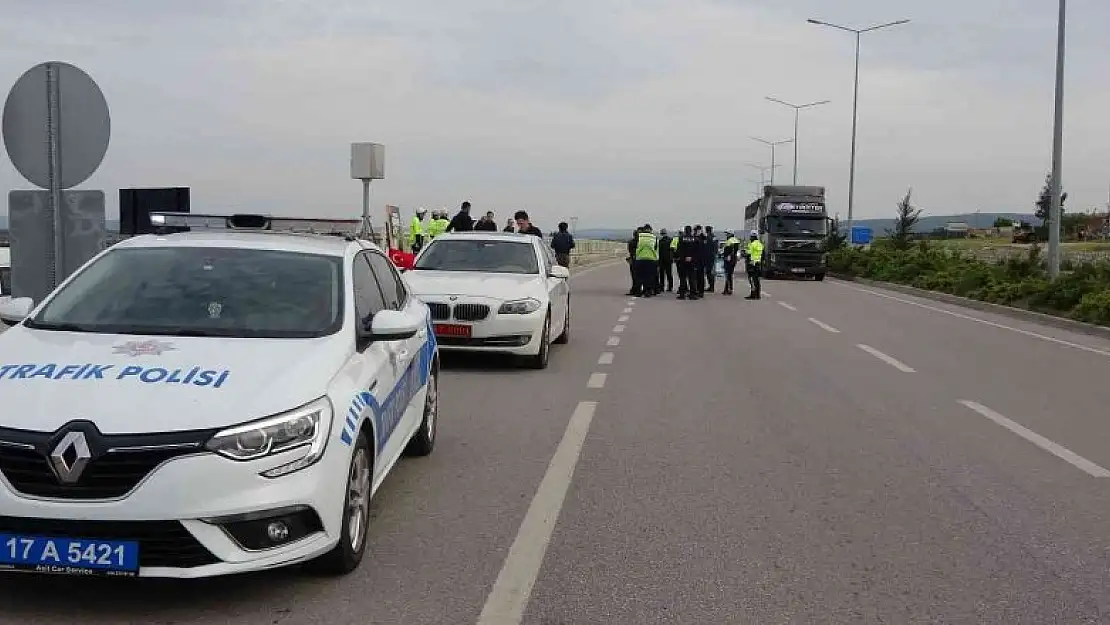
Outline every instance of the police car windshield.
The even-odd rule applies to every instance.
[[[162,248],[128,248],[112,250],[86,268],[54,296],[37,315],[25,323],[32,328],[122,334],[280,338],[311,338],[338,332],[343,320],[342,258],[282,251],[226,248],[166,247]]]
[[[825,236],[827,233],[827,221],[823,218],[801,218],[772,216],[768,218],[769,231],[774,234],[805,235],[814,235]]]
[[[527,241],[470,240],[461,239],[442,239],[433,241],[415,263],[414,270],[424,270],[494,273],[539,274],[539,266],[536,252],[532,243]]]

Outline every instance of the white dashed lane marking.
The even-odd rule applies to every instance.
[[[610,336],[606,344],[608,346],[618,346],[620,343],[620,337],[614,336]]]
[[[785,302],[779,301],[778,304],[784,308],[785,308],[792,311],[797,311],[797,308],[790,304]]]
[[[864,344],[858,344],[857,347],[870,354],[878,359],[903,372],[910,373],[914,373],[916,370],[898,360],[874,348]]]
[[[624,308],[622,312],[625,313],[630,313],[632,312],[632,308],[628,307],[626,308]]]
[[[477,625],[519,625],[541,567],[585,441],[598,403],[583,401],[578,404],[521,525],[504,563],[477,621]]]
[[[812,323],[821,328],[831,333],[839,333],[839,330],[812,317],[807,319]]]
[[[1110,471],[1011,420],[989,408],[973,401],[959,400],[959,403],[1014,433],[1046,451],[1062,459],[1083,471],[1094,477],[1110,477]]]
[[[611,352],[603,352],[600,356],[598,360],[598,365],[609,365],[613,363],[614,358],[614,354]]]
[[[622,324],[617,324],[619,325],[615,325],[612,331],[615,333],[621,333],[625,331],[626,326]]]
[[[587,387],[593,389],[599,389],[604,387],[607,379],[607,373],[592,373],[587,383]]]
[[[629,315],[625,314],[627,315],[622,315],[618,317],[618,322],[627,322],[629,319]]]

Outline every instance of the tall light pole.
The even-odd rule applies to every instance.
[[[770,182],[773,186],[776,164],[776,152],[775,148],[779,145],[793,142],[793,139],[790,139],[778,141],[769,141],[765,139],[757,137],[750,137],[751,139],[767,145],[771,148],[771,163],[770,167],[771,169]]]
[[[763,193],[762,187],[766,185],[767,172],[772,171],[773,173],[774,168],[779,167],[779,165],[769,166],[752,163],[745,163],[746,166],[760,170],[760,187],[759,196]]]
[[[855,62],[853,104],[853,116],[851,140],[850,173],[848,195],[848,231],[850,236],[853,220],[855,169],[857,134],[858,112],[859,74],[860,46],[860,37],[864,33],[907,23],[911,20],[904,19],[860,29],[855,29],[814,19],[807,19],[808,23],[830,27],[855,34]]]
[[[1062,182],[1061,177],[1064,77],[1066,4],[1066,0],[1059,0],[1059,5],[1055,86],[1054,120],[1052,158],[1052,169],[1050,187],[1050,195],[1048,268],[1050,279],[1056,279],[1059,275],[1060,265],[1061,204]]]
[[[794,131],[793,142],[794,152],[793,175],[793,184],[797,186],[798,160],[798,140],[799,118],[800,110],[829,103],[829,100],[816,101],[801,105],[796,105],[770,96],[766,96],[767,100],[789,107],[794,109]]]

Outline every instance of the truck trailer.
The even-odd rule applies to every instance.
[[[773,278],[784,275],[811,277],[819,281],[824,279],[827,272],[826,242],[829,224],[825,198],[825,186],[798,186],[766,185],[763,197],[749,204],[745,210],[745,227],[750,231],[758,231],[764,246],[762,277]]]

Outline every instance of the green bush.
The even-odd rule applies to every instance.
[[[837,273],[875,280],[902,284],[998,304],[1019,306],[1099,324],[1110,325],[1110,263],[1068,264],[1057,280],[1050,281],[1042,266],[1040,247],[1034,246],[1026,257],[1009,258],[997,263],[984,262],[949,249],[931,246],[924,240],[906,250],[897,250],[887,245],[874,245],[867,249],[847,247],[831,251],[828,259],[830,271]]]

